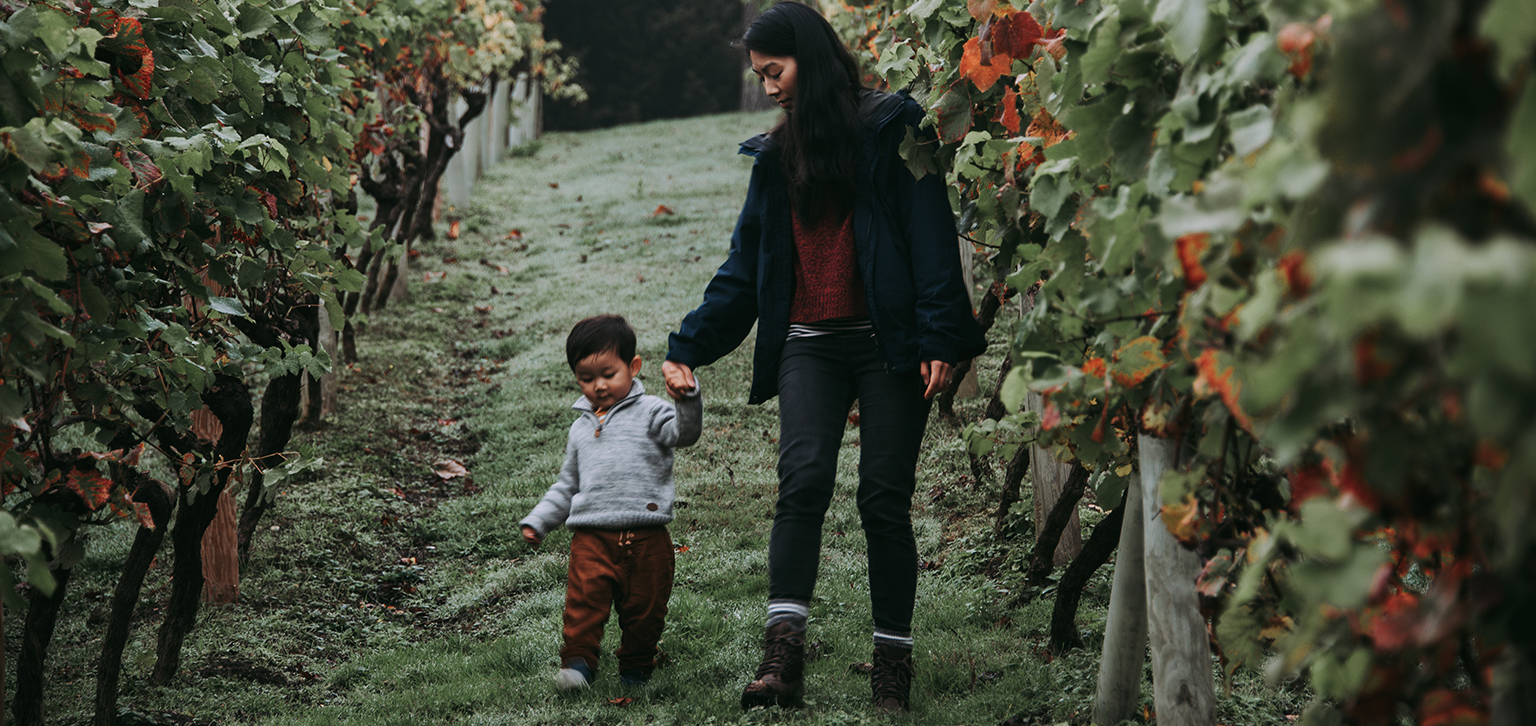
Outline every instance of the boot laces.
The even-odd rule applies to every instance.
[[[760,679],[768,675],[781,675],[792,668],[795,655],[803,645],[803,637],[796,635],[783,635],[765,639],[764,650],[764,657],[757,670],[755,678]]]

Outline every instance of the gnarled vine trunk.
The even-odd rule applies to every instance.
[[[149,681],[159,686],[169,682],[179,670],[182,644],[195,623],[204,583],[201,552],[203,535],[215,516],[219,495],[227,484],[234,463],[244,450],[254,416],[249,391],[243,381],[222,374],[203,399],[224,426],[221,437],[213,452],[213,460],[220,464],[207,491],[195,492],[195,480],[179,487],[179,511],[175,529],[171,534],[174,555],[171,590],[157,644],[157,659]]]
[[[113,726],[116,722],[118,688],[121,672],[121,660],[130,632],[133,612],[139,600],[143,582],[164,538],[174,503],[170,494],[158,483],[133,473],[138,480],[133,499],[148,505],[154,527],[139,527],[116,586],[97,669],[94,726]]]

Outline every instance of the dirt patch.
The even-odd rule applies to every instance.
[[[289,666],[280,670],[247,660],[229,657],[214,657],[207,660],[196,672],[200,678],[221,677],[238,679],[260,684],[286,687],[298,685],[317,680],[321,677],[305,669],[301,666]]]

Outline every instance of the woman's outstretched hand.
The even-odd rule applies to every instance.
[[[672,398],[679,399],[696,388],[697,384],[690,366],[666,359],[662,365],[662,370],[667,391]]]
[[[941,361],[921,361],[919,371],[925,385],[924,399],[932,399],[936,394],[950,383],[952,368],[951,364]]]

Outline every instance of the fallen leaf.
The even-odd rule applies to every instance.
[[[435,272],[429,271],[424,273],[423,280],[426,283],[441,282],[445,280],[447,275],[447,271]]]
[[[455,460],[448,459],[434,463],[434,472],[437,476],[445,481],[467,476],[469,472],[464,466]]]
[[[620,697],[607,700],[609,704],[620,707],[627,707],[633,703],[634,699],[629,697]]]
[[[474,306],[475,312],[482,314],[489,314],[492,310],[492,306],[488,305],[483,306]]]
[[[548,187],[552,189],[558,189],[559,187],[559,183],[557,182],[550,182],[552,183],[548,183]]]
[[[513,229],[506,234],[506,239],[513,240],[521,240],[523,237],[523,232],[519,229]]]
[[[663,204],[656,208],[651,215],[653,217],[664,215],[671,215],[675,214],[674,210]]]
[[[461,220],[453,220],[450,224],[447,236],[449,240],[457,240],[460,235]]]

